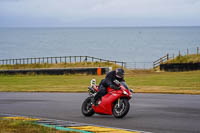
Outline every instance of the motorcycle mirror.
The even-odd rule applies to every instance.
[[[130,89],[130,92],[133,93],[134,93],[133,89]]]

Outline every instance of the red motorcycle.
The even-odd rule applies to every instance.
[[[83,115],[88,117],[94,115],[95,113],[99,114],[112,115],[112,114],[117,118],[121,118],[125,116],[128,112],[130,107],[129,100],[130,100],[132,96],[131,92],[133,92],[133,90],[128,88],[125,82],[114,81],[120,88],[119,90],[115,90],[109,87],[107,89],[107,94],[97,101],[98,106],[93,105],[92,100],[98,91],[98,86],[96,86],[96,80],[95,79],[91,80],[91,86],[87,88],[90,96],[87,98],[85,100],[82,105],[82,113]]]

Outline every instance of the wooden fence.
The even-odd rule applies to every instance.
[[[166,61],[170,59],[174,59],[175,57],[175,56],[173,53],[171,56],[168,54],[164,56],[157,60],[153,62],[153,68],[155,68],[159,66]],[[180,49],[177,56],[186,55],[188,55],[192,53],[195,54],[199,55],[200,54],[199,49],[199,47],[197,47],[196,50],[196,52],[192,51],[194,52],[190,52],[190,51],[188,48],[185,54],[181,53]]]
[[[44,57],[32,58],[28,58],[12,59],[6,59],[0,60],[0,65],[9,65],[26,64],[45,64],[43,63],[50,64],[66,63],[70,63],[87,62],[107,62],[117,64],[121,66],[123,68],[127,67],[126,66],[126,62],[124,62],[108,60],[103,59],[89,56],[61,56],[59,57]]]
[[[157,67],[164,62],[170,59],[169,56],[169,54],[166,55],[157,60],[153,62],[153,68],[156,68]]]

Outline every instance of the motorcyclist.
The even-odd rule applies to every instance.
[[[93,100],[93,103],[95,106],[99,105],[95,102],[107,93],[107,87],[109,87],[116,90],[120,89],[120,87],[115,83],[113,82],[116,80],[118,80],[120,82],[125,82],[124,77],[124,70],[120,68],[119,68],[114,71],[109,72],[106,76],[105,79],[101,80],[100,84],[99,85],[99,90],[95,96]]]

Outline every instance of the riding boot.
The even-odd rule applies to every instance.
[[[94,103],[93,101],[94,105],[98,105],[97,101],[102,98],[102,95],[103,97],[106,93],[107,92],[105,86],[104,88],[102,84],[99,88],[99,90],[95,96],[94,99]]]
[[[101,98],[101,93],[98,92],[95,96],[95,97],[92,98],[92,102],[96,107],[98,105],[97,101],[99,101],[97,100]]]

